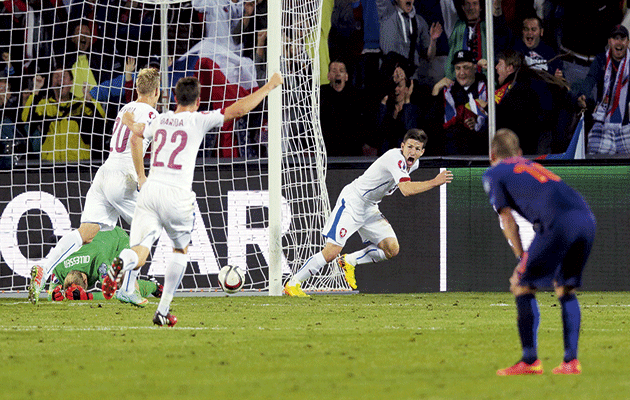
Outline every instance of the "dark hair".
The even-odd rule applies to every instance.
[[[175,94],[178,105],[183,106],[188,106],[194,104],[197,100],[200,94],[200,84],[197,78],[193,77],[182,77],[177,83],[175,89]]]
[[[518,71],[524,64],[524,57],[522,53],[509,49],[501,52],[497,55],[497,61],[503,60],[507,66],[513,66],[515,71]]]
[[[421,142],[425,147],[428,140],[428,135],[421,129],[413,128],[408,130],[403,138],[403,143],[410,139],[416,140],[420,142]]]
[[[538,23],[539,29],[543,29],[543,22],[541,18],[539,17],[534,13],[531,15],[527,16],[523,18],[521,26],[524,28],[524,22],[527,20],[534,20],[538,21]]]

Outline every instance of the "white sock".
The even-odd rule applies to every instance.
[[[133,269],[137,266],[138,262],[138,256],[136,252],[130,249],[125,249],[121,251],[119,257],[123,260],[123,264],[122,273]]]
[[[291,279],[289,284],[292,286],[298,283],[302,283],[311,277],[327,264],[327,263],[321,251],[308,259],[301,268]]]
[[[188,255],[179,253],[173,253],[169,264],[166,269],[165,280],[162,297],[161,298],[157,310],[160,314],[164,315],[168,314],[173,297],[176,290],[179,286],[185,272],[188,260]]]
[[[136,288],[136,282],[140,272],[140,269],[135,269],[126,272],[123,279],[120,289],[128,294],[132,294]]]
[[[346,254],[346,261],[354,266],[361,264],[370,263],[370,262],[374,263],[386,260],[387,258],[383,250],[372,244],[367,247],[363,249],[350,254]]]
[[[80,249],[83,243],[81,236],[78,230],[74,230],[62,236],[62,237],[54,248],[50,250],[44,261],[42,267],[44,272],[43,283],[49,277],[57,264],[66,257]]]

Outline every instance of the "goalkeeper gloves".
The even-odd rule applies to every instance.
[[[92,300],[94,296],[90,293],[87,293],[83,287],[73,284],[66,289],[65,293],[66,299],[71,300]]]
[[[55,287],[51,293],[51,297],[53,301],[61,301],[65,299],[64,293],[63,293],[61,284]]]

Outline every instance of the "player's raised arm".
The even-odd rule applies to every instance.
[[[281,74],[276,72],[263,87],[234,103],[225,109],[224,120],[227,121],[244,116],[253,109],[275,88],[283,84],[283,80]]]
[[[448,170],[444,170],[434,178],[430,180],[424,181],[404,181],[397,184],[401,192],[405,196],[409,196],[418,194],[429,190],[433,188],[452,181],[453,177],[452,172]]]

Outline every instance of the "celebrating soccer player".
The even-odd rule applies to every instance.
[[[175,86],[176,110],[164,113],[150,126],[135,122],[130,114],[124,115],[123,122],[132,129],[131,144],[134,164],[141,183],[144,177],[144,167],[141,155],[143,139],[151,139],[157,146],[152,154],[150,174],[140,191],[130,233],[132,249],[124,249],[112,264],[111,275],[117,282],[125,271],[137,270],[143,266],[149,254],[151,247],[164,229],[173,243],[173,255],[166,269],[164,291],[153,320],[154,324],[172,326],[178,321],[169,311],[174,294],[180,283],[187,265],[187,250],[193,228],[195,196],[192,185],[197,153],[207,131],[221,126],[227,121],[244,116],[255,107],[276,87],[282,84],[282,76],[276,72],[262,88],[234,103],[225,109],[208,112],[197,112],[200,104],[200,84],[196,77],[181,78]]]
[[[286,283],[284,293],[290,296],[307,297],[300,285],[328,263],[337,258],[337,264],[344,270],[345,278],[350,286],[356,290],[355,266],[359,264],[382,261],[396,256],[399,251],[399,244],[392,227],[379,210],[378,205],[384,196],[392,194],[398,187],[405,196],[418,194],[451,181],[453,176],[447,169],[433,179],[426,181],[412,182],[409,174],[418,168],[418,159],[424,152],[428,137],[425,132],[419,129],[410,129],[405,135],[400,148],[391,149],[379,158],[358,178],[344,187],[331,214],[322,231],[327,241],[323,250],[308,259],[298,272]],[[348,238],[358,231],[364,242],[370,243],[367,247],[359,251],[338,257]]]
[[[536,289],[540,287],[554,287],[562,309],[563,332],[565,352],[563,362],[553,370],[553,374],[581,374],[581,365],[577,358],[581,313],[575,289],[581,286],[582,272],[592,247],[596,225],[594,216],[581,195],[562,181],[560,177],[536,163],[523,158],[518,138],[511,130],[501,129],[496,133],[491,146],[491,168],[486,171],[483,177],[483,185],[493,207],[498,214],[503,232],[519,262],[510,279],[510,290],[516,297],[517,323],[522,346],[522,359],[513,366],[496,371],[498,375],[543,374],[543,368],[537,354],[537,331],[539,323],[539,311],[535,295]],[[527,253],[524,251],[517,224],[511,211],[516,212],[532,224],[536,233]]]

